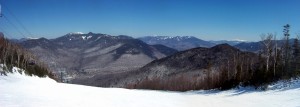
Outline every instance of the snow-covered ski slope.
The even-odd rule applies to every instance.
[[[218,91],[214,90],[210,91],[201,91],[179,92],[158,91],[140,90],[134,90],[115,88],[104,88],[58,83],[48,78],[29,77],[18,73],[14,73],[7,76],[0,76],[0,107],[300,107],[300,80],[293,80],[290,85],[286,85],[286,83],[280,82],[270,87],[270,90],[266,91],[258,91],[251,88],[246,88],[234,89],[226,91]]]

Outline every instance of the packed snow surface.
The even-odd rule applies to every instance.
[[[242,88],[225,91],[212,90],[206,91],[173,92],[167,91],[134,90],[115,88],[104,88],[58,83],[51,79],[47,78],[30,77],[17,73],[11,73],[6,76],[0,76],[0,106],[3,107],[201,107],[273,107],[300,107],[300,83],[298,79],[291,82],[280,82],[269,86],[269,90],[265,91],[258,91],[251,88]]]

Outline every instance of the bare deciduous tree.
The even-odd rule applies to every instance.
[[[261,42],[263,46],[263,50],[262,51],[264,55],[266,58],[266,70],[268,73],[269,69],[269,66],[270,58],[272,54],[273,46],[274,46],[273,43],[272,39],[273,41],[273,36],[275,36],[271,33],[267,33],[269,34],[262,34],[261,37],[262,42]]]

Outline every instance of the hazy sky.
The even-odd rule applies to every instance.
[[[127,35],[135,37],[154,35],[171,36],[195,36],[201,39],[208,40],[219,40],[223,39],[230,40],[234,39],[255,40],[259,40],[259,35],[263,33],[277,33],[278,37],[282,35],[282,26],[290,23],[292,38],[296,33],[300,33],[300,0],[0,0],[2,7],[2,12],[6,17],[0,18],[0,30],[10,36],[15,38],[30,37],[38,37],[55,38],[70,32],[88,32],[103,33],[113,35]]]

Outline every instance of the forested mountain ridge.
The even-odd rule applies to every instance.
[[[83,76],[87,76],[90,77],[97,74],[107,74],[121,72],[125,72],[131,70],[137,69],[152,61],[153,60],[161,58],[177,52],[176,50],[170,48],[157,45],[153,46],[147,44],[139,40],[125,35],[113,36],[105,34],[97,33],[93,33],[91,32],[86,34],[80,33],[70,33],[60,37],[53,39],[40,38],[38,39],[29,39],[18,44],[29,50],[40,60],[48,65],[54,73],[59,73],[65,70],[70,78],[75,78]]]
[[[95,77],[81,80],[76,80],[73,82],[87,85],[104,86],[123,87],[132,88],[146,88],[155,89],[178,90],[208,89],[222,87],[222,82],[224,82],[239,79],[246,77],[251,77],[248,72],[241,72],[243,68],[250,71],[250,70],[254,71],[256,68],[258,60],[258,56],[254,53],[241,51],[227,44],[222,44],[209,48],[196,48],[184,51],[182,51],[167,57],[153,61],[150,63],[139,69],[125,74],[125,73],[113,76],[113,78],[109,78],[109,76],[100,75]],[[249,66],[251,62],[253,66]],[[147,86],[152,84],[154,86]]]

